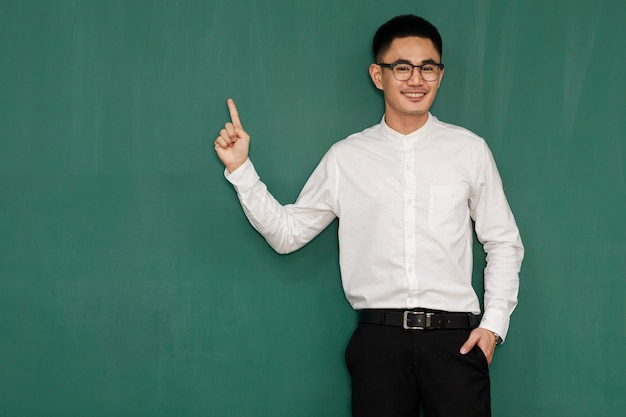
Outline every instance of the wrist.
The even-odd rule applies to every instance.
[[[225,166],[229,173],[231,173],[238,169],[240,167],[246,162],[247,158],[246,159],[246,160],[234,162],[226,165]]]

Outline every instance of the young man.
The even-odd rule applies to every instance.
[[[232,121],[224,126],[215,142],[215,150],[226,167],[226,178],[234,185],[248,219],[278,253],[289,253],[308,243],[335,218],[339,217],[340,265],[345,296],[360,315],[359,323],[346,350],[346,362],[352,379],[352,415],[362,417],[417,417],[422,406],[427,417],[490,416],[489,369],[496,344],[505,340],[511,314],[516,305],[523,248],[516,223],[507,202],[493,157],[484,141],[465,129],[441,122],[429,113],[444,74],[441,37],[434,26],[418,16],[398,16],[380,27],[373,40],[374,63],[369,68],[372,81],[384,94],[385,112],[382,122],[333,145],[306,183],[295,204],[283,206],[270,195],[248,159],[249,136],[244,130],[233,101],[228,100]],[[484,277],[484,313],[481,318],[478,298],[472,287],[472,223],[488,257]]]

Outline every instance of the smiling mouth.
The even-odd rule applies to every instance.
[[[407,97],[412,98],[419,98],[424,96],[426,94],[422,92],[403,92],[402,94]]]

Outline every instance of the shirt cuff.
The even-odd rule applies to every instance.
[[[239,190],[244,191],[249,188],[260,179],[250,159],[247,159],[242,165],[232,172],[230,172],[225,168],[224,173],[225,178]]]
[[[487,317],[483,316],[483,318],[479,326],[480,327],[488,330],[496,334],[500,337],[501,341],[500,343],[504,343],[506,336],[508,332],[508,320],[505,321],[507,322],[499,323],[495,320],[491,320]]]

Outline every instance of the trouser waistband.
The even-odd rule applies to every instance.
[[[447,329],[472,329],[477,327],[480,321],[479,316],[471,313],[443,312],[438,311],[434,312],[427,310],[416,309],[412,310],[380,309],[365,309],[359,311],[359,322],[363,323],[398,326],[408,330],[424,330]]]

